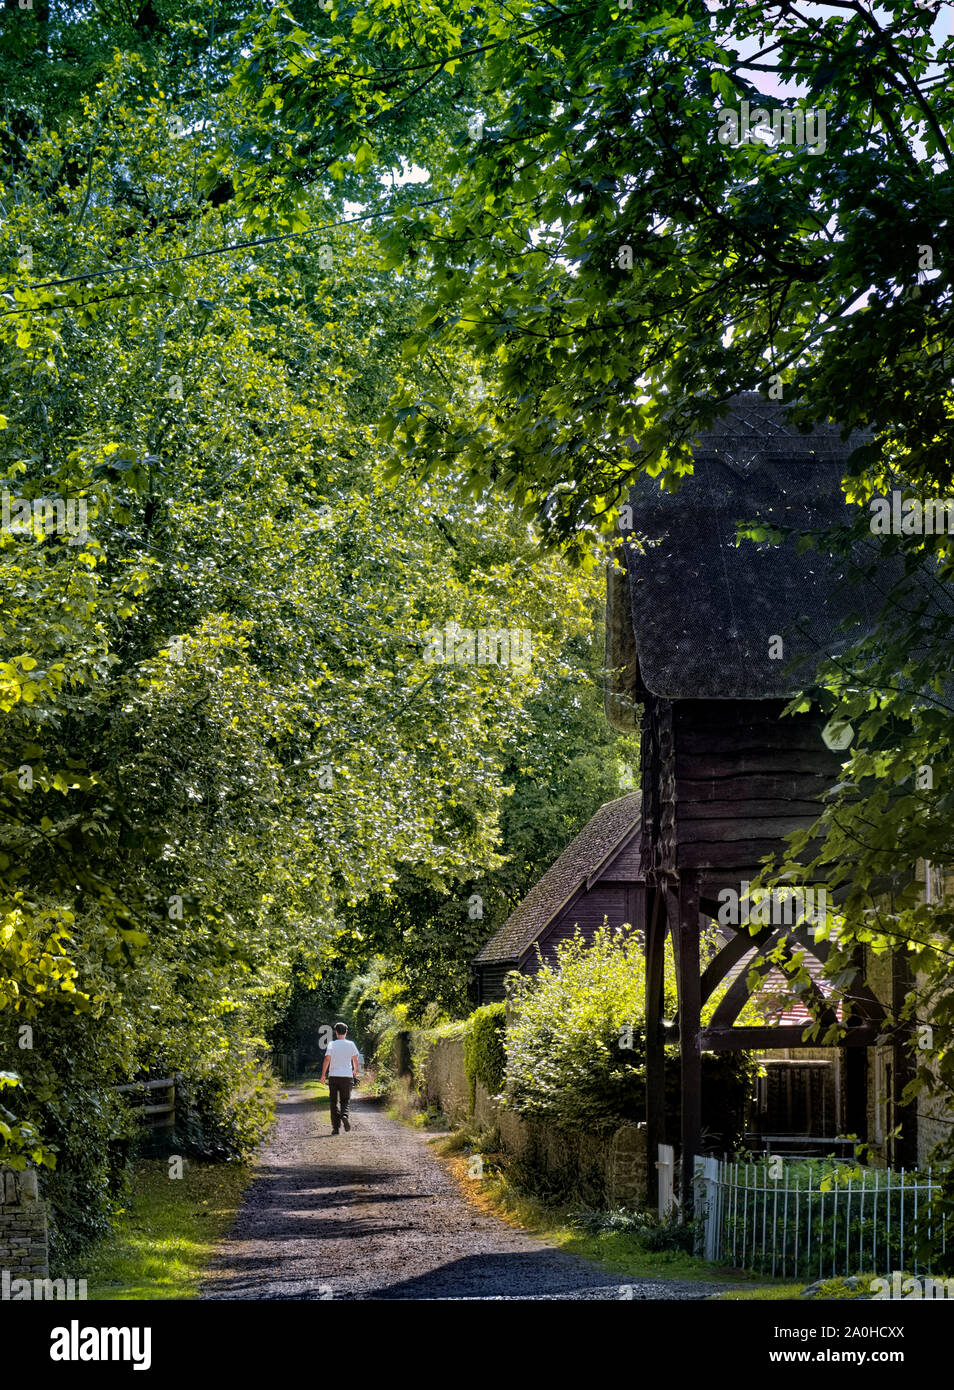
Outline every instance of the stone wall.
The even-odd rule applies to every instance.
[[[544,1179],[557,1190],[561,1188],[594,1205],[621,1206],[642,1206],[647,1200],[647,1145],[645,1124],[624,1124],[614,1130],[597,1134],[569,1132],[539,1121],[526,1119],[496,1104],[478,1083],[474,1120],[478,1128],[498,1127],[504,1151],[520,1161],[524,1172]]]
[[[883,1166],[888,1162],[884,1134],[885,1122],[884,1089],[885,1066],[894,1062],[891,1047],[868,1048],[868,1088],[867,1111],[870,1152],[868,1162],[875,1166]],[[951,1109],[943,1096],[932,1096],[923,1090],[916,1100],[918,1165],[922,1169],[930,1166],[934,1146],[951,1135]],[[876,954],[869,948],[866,953],[866,981],[880,1001],[890,1007],[891,997],[891,953]],[[916,981],[921,987],[927,983],[920,975]],[[936,1069],[936,1061],[929,1064]]]
[[[951,1135],[952,1108],[946,1094],[934,1096],[922,1091],[916,1100],[918,1167],[923,1169],[931,1165],[933,1148]],[[879,1105],[879,1083],[884,1073],[884,1063],[892,1060],[891,1048],[868,1048],[868,1133],[871,1150],[868,1162],[880,1167],[888,1161],[884,1141],[878,1142],[879,1119],[884,1122],[883,1102]],[[880,1001],[889,1006],[891,1001],[891,953],[876,954],[869,946],[866,950],[865,963],[866,981]],[[948,867],[938,870],[935,865],[934,900],[938,901],[946,894],[954,892],[954,868]],[[924,903],[925,863],[920,861],[917,868],[917,878],[920,885],[920,901]],[[917,974],[915,982],[919,988],[926,988],[927,980],[923,974]],[[936,1074],[937,1060],[933,1058],[927,1063]],[[878,903],[890,907],[890,899],[882,898]]]
[[[399,1074],[393,1092],[405,1105],[409,1097],[417,1093],[419,1105],[440,1109],[456,1128],[469,1123],[476,1130],[498,1130],[502,1150],[517,1163],[525,1182],[532,1184],[534,1179],[594,1205],[637,1206],[645,1204],[647,1188],[646,1126],[627,1124],[607,1133],[567,1132],[539,1121],[523,1119],[490,1096],[482,1084],[477,1083],[473,1114],[470,1105],[470,1091],[466,1075],[462,1038],[436,1038],[426,1054],[425,1073],[416,1092],[412,1077]]]
[[[464,1063],[463,1039],[455,1037],[437,1038],[431,1045],[426,1055],[423,1097],[426,1104],[441,1110],[454,1125],[460,1125],[470,1118],[470,1093]]]
[[[951,1131],[951,1111],[943,1096],[928,1096],[923,1093],[918,1097],[918,1164],[922,1169],[931,1166],[934,1147],[950,1137]]]
[[[28,1169],[21,1172],[0,1169],[0,1270],[9,1270],[11,1277],[48,1278],[48,1243],[46,1209],[45,1203],[39,1198],[36,1172]]]

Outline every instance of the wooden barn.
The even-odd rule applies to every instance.
[[[533,974],[542,962],[552,963],[558,943],[572,935],[578,923],[581,933],[589,939],[607,918],[611,927],[628,922],[643,928],[644,885],[640,865],[640,793],[634,793],[603,805],[539,880],[477,956],[474,964],[478,983],[478,1003],[484,1004],[505,999],[505,976],[513,970]]]
[[[608,584],[607,667],[616,673],[607,692],[607,715],[622,730],[641,726],[643,800],[639,846],[644,881],[647,963],[647,1107],[650,1154],[664,1137],[663,1050],[668,1041],[680,1043],[682,1103],[681,1134],[664,1136],[681,1145],[685,1184],[701,1142],[701,1052],[741,1048],[791,1057],[803,1050],[804,1020],[767,1027],[739,1026],[736,1021],[748,997],[747,972],[737,967],[754,950],[764,974],[772,968],[765,957],[785,936],[821,969],[826,949],[809,928],[767,922],[754,938],[746,925],[724,927],[726,944],[703,969],[700,959],[700,913],[716,921],[727,897],[757,876],[763,858],[780,849],[785,835],[810,825],[819,812],[819,797],[838,780],[842,756],[827,745],[820,711],[782,717],[785,704],[809,682],[817,659],[846,642],[841,622],[851,614],[862,627],[874,622],[879,596],[854,583],[843,562],[812,549],[798,554],[793,537],[780,544],[737,542],[737,523],[755,521],[809,531],[847,518],[839,484],[855,440],[844,443],[834,426],[801,433],[788,423],[786,407],[753,393],[736,398],[724,419],[697,441],[693,473],[675,493],[664,493],[648,478],[633,488],[622,519],[618,566],[611,567]],[[843,1052],[841,1114],[855,1133],[867,1138],[868,1050],[884,1027],[885,1009],[866,982],[860,960]],[[900,1037],[893,1048],[890,1086],[903,1131],[890,1157],[899,1164],[913,1160],[913,1117],[896,1104],[909,1075],[907,1056]],[[679,996],[678,1019],[663,1019],[662,982],[667,933],[675,954]],[[700,1017],[704,1002],[725,992],[705,1029]],[[826,1020],[835,1017],[814,983]]]

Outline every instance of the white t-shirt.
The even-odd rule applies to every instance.
[[[353,1076],[352,1058],[359,1055],[358,1049],[353,1042],[346,1038],[335,1038],[328,1046],[326,1050],[326,1057],[330,1058],[328,1076],[344,1078]]]

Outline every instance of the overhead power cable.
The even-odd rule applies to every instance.
[[[340,227],[394,215],[396,210],[389,208],[343,219],[300,231],[257,238],[147,263],[134,263],[102,270],[84,272],[73,276],[29,284],[25,288],[32,290],[51,288],[102,278],[107,278],[139,271],[151,271],[218,255],[223,255],[246,249],[251,249],[292,239],[311,236]],[[409,212],[450,201],[450,194],[417,203],[408,208]],[[0,317],[10,314],[31,311],[25,308],[4,311]]]

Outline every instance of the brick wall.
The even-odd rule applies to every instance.
[[[48,1278],[48,1246],[46,1204],[38,1197],[37,1176],[34,1170],[15,1171],[0,1169],[0,1269],[7,1269],[14,1278]]]

